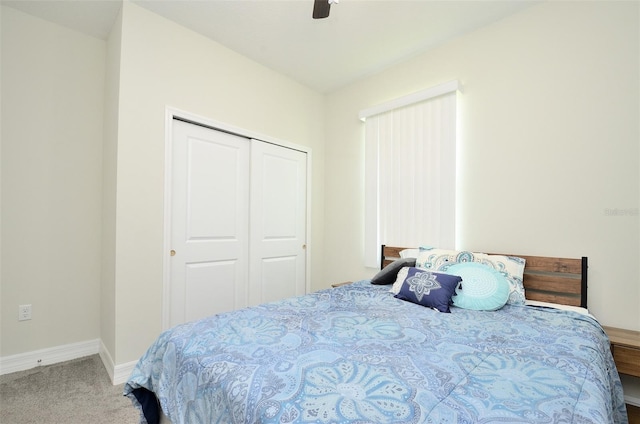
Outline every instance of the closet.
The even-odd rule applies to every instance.
[[[170,185],[170,227],[169,290],[165,290],[169,326],[227,311],[305,293],[306,287],[306,224],[307,154],[297,150],[174,119],[171,132]]]

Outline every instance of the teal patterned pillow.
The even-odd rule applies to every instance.
[[[506,278],[499,272],[492,267],[484,264],[472,262],[454,264],[448,268],[447,272],[462,277],[462,282],[456,289],[456,293],[452,298],[453,304],[458,307],[466,309],[492,311],[502,308],[506,303],[509,297],[510,287]]]
[[[473,261],[473,253],[464,251],[459,251],[446,249],[428,248],[424,248],[420,247],[416,262],[416,267],[427,269],[440,270],[443,266],[461,262]]]
[[[523,283],[523,276],[525,264],[525,259],[517,257],[500,255],[492,255],[467,251],[461,251],[441,249],[434,249],[420,248],[415,267],[444,272],[448,272],[449,267],[461,263],[472,262],[484,264],[493,268],[504,276],[509,284],[509,298],[506,304],[514,304],[525,305],[525,291]]]

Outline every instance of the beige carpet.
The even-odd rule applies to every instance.
[[[90,423],[121,424],[139,422],[139,413],[128,398],[122,397],[123,385],[113,386],[98,355],[94,355],[70,361],[0,376],[0,424],[47,423]]]

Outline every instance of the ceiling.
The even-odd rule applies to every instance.
[[[284,74],[321,93],[330,92],[365,76],[370,75],[443,43],[455,37],[496,21],[531,6],[541,0],[340,0],[339,4],[332,5],[329,19],[312,20],[313,0],[128,0],[138,5],[201,34],[265,66]],[[99,38],[106,39],[121,7],[121,0],[0,0],[2,4]]]

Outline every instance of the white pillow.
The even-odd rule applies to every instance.
[[[401,258],[417,258],[417,257],[419,253],[420,249],[416,248],[414,249],[405,249],[399,252]]]
[[[407,278],[409,269],[411,267],[404,267],[400,269],[400,270],[397,274],[396,280],[395,281],[393,285],[389,291],[394,294],[394,295],[399,293],[401,289],[403,283],[406,278]]]

